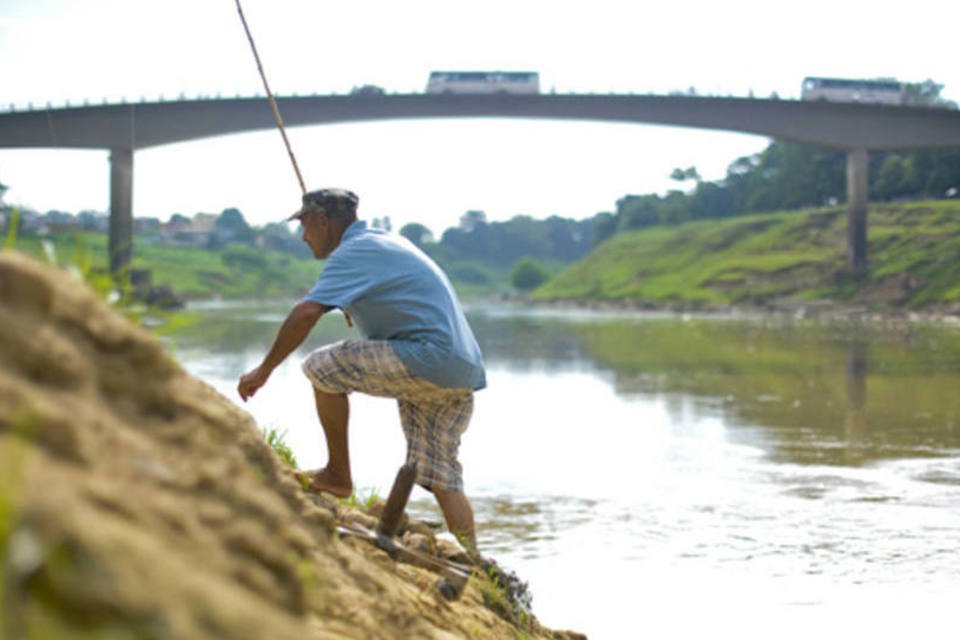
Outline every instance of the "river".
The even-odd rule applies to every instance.
[[[468,314],[486,357],[489,387],[477,394],[476,413],[460,449],[467,491],[475,506],[481,550],[528,581],[535,615],[547,626],[579,630],[593,638],[776,637],[937,637],[955,633],[960,572],[960,326],[900,322],[804,320],[786,317],[715,317],[536,310],[468,304]],[[238,375],[260,362],[290,304],[219,303],[194,306],[202,321],[167,338],[173,353],[187,369],[239,403],[235,390]],[[277,369],[268,385],[245,406],[263,426],[281,430],[303,469],[324,465],[327,454],[298,359],[313,347],[354,333],[339,316],[324,317],[300,352]],[[351,444],[357,492],[385,496],[405,453],[394,402],[356,395],[352,405]],[[416,488],[410,511],[427,521],[442,519],[427,492]]]

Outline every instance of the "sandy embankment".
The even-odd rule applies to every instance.
[[[521,630],[485,606],[483,593],[491,588],[488,580],[473,577],[460,601],[447,602],[434,590],[437,574],[395,561],[360,540],[341,540],[333,533],[337,518],[354,517],[336,502],[310,498],[287,476],[277,455],[266,445],[251,417],[205,384],[187,375],[149,334],[120,315],[69,276],[16,253],[0,252],[0,546],[3,637],[220,638],[271,640],[315,638],[534,638],[579,637],[545,629],[530,615]]]

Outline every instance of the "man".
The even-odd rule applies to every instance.
[[[449,528],[474,553],[476,546],[473,510],[463,491],[462,470],[457,458],[460,436],[468,425],[473,409],[473,391],[485,387],[485,373],[481,352],[448,278],[429,257],[403,238],[368,226],[356,216],[358,198],[353,192],[340,189],[323,189],[304,194],[301,208],[288,219],[300,221],[303,239],[317,259],[325,260],[323,270],[312,290],[289,312],[262,364],[242,376],[237,389],[244,402],[266,383],[272,371],[301,344],[318,320],[326,313],[338,308],[355,321],[365,339],[331,343],[311,353],[303,362],[303,370],[313,385],[316,407],[328,448],[328,466],[306,474],[313,488],[341,497],[350,496],[353,487],[348,446],[349,392],[397,398],[401,422],[407,442],[407,463],[416,463],[416,482],[433,493]]]

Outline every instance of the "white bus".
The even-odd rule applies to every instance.
[[[499,93],[518,94],[539,94],[539,76],[537,72],[497,71],[434,71],[430,73],[426,92],[430,94],[446,93],[463,94],[495,94]]]
[[[904,88],[903,84],[893,79],[880,79],[872,80],[808,77],[803,80],[801,99],[810,101],[854,102],[859,103],[901,105],[904,101]]]

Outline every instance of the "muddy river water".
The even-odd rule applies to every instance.
[[[805,320],[782,317],[702,317],[531,310],[477,304],[468,313],[486,357],[489,387],[477,394],[476,411],[461,448],[467,490],[475,505],[481,549],[529,582],[535,615],[547,626],[580,630],[592,638],[689,637],[954,637],[960,595],[960,326],[855,319]],[[172,352],[189,370],[236,401],[236,377],[259,362],[290,304],[230,304],[198,305],[201,321],[168,338]],[[263,426],[281,430],[303,469],[324,465],[327,454],[298,359],[312,347],[353,334],[339,316],[324,317],[300,353],[277,370],[267,387],[245,406]],[[404,445],[393,401],[355,396],[352,407],[351,443],[357,492],[385,496],[403,458]],[[416,488],[410,507],[418,517],[440,521],[429,494]]]

